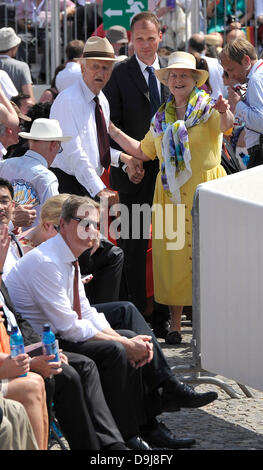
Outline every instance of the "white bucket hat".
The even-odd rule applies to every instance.
[[[20,44],[22,39],[18,36],[17,36],[13,28],[9,27],[4,27],[0,29],[0,51],[7,51]]]
[[[195,57],[191,54],[186,52],[178,51],[171,54],[168,59],[168,67],[160,69],[155,71],[155,74],[161,83],[167,85],[168,75],[169,77],[169,71],[173,69],[186,69],[195,71],[198,77],[197,83],[197,87],[201,86],[205,83],[209,76],[209,74],[206,70],[202,70],[196,69],[196,61]]]
[[[93,36],[86,41],[83,52],[83,57],[77,59],[80,60],[85,60],[89,59],[96,60],[106,60],[116,62],[117,60],[115,56],[114,49],[113,47],[106,37],[104,38]]]
[[[25,132],[19,132],[19,136],[23,138],[32,140],[51,141],[58,141],[65,142],[71,140],[71,136],[62,136],[62,130],[58,121],[54,119],[40,118],[34,120],[29,133]]]

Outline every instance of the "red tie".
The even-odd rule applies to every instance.
[[[110,145],[104,116],[102,108],[99,102],[99,97],[95,95],[94,100],[96,104],[95,111],[95,115],[97,130],[98,144],[100,157],[100,161],[102,165],[105,169],[108,169],[111,161],[110,152]]]
[[[77,260],[73,262],[72,262],[75,271],[74,273],[74,277],[73,296],[73,309],[77,314],[80,320],[82,318],[81,314],[81,310],[79,294],[79,288],[78,284],[79,278],[79,264]]]

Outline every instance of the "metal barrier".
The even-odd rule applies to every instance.
[[[86,1],[83,5],[79,5],[77,0],[74,14],[70,16],[67,15],[66,0],[64,0],[64,7],[59,0],[42,0],[41,5],[44,14],[41,18],[41,22],[32,23],[32,19],[25,14],[25,27],[23,31],[17,19],[18,0],[0,3],[0,26],[12,26],[21,37],[23,47],[20,48],[18,58],[27,62],[30,66],[34,82],[41,83],[38,72],[40,68],[46,83],[50,83],[57,66],[66,59],[65,49],[69,41],[76,39],[86,40],[102,21],[102,4]],[[184,0],[185,8],[184,12],[179,6],[175,7],[183,13],[184,24],[171,22],[169,28],[163,35],[163,42],[165,46],[171,26],[176,25],[182,30],[182,34],[175,34],[174,48],[187,48],[187,41],[192,34],[201,31],[205,33],[210,32],[211,21],[217,23],[218,5],[218,0]],[[221,7],[224,11],[224,20],[221,28],[225,41],[228,27],[227,15],[231,11],[233,20],[238,20],[240,16],[237,10],[237,1],[220,0]],[[244,28],[251,36],[251,41],[261,53],[261,46],[258,42],[258,26],[257,19],[253,18],[245,21]],[[177,10],[173,9],[168,15],[160,18],[164,30],[170,15],[174,15]],[[245,12],[248,12],[249,0],[244,0]],[[183,39],[183,45],[178,43],[177,37]],[[158,3],[161,7],[167,3],[162,0]],[[31,0],[26,0],[24,4],[32,4]],[[215,8],[210,15],[211,4]],[[209,12],[210,18],[206,17]],[[232,4],[232,10],[229,9]]]

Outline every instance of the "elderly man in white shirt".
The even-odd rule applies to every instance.
[[[245,142],[250,157],[248,167],[249,168],[259,165],[263,163],[263,60],[258,58],[254,46],[244,38],[238,38],[224,46],[221,55],[221,63],[225,72],[228,74],[229,78],[240,84],[247,82],[247,90],[244,98],[236,91],[229,87],[228,94],[228,99],[236,118],[240,118],[240,122],[245,122]]]
[[[216,392],[198,393],[176,379],[163,354],[159,344],[143,318],[134,305],[128,302],[116,302],[98,305],[92,307],[86,297],[75,262],[76,258],[86,249],[93,246],[99,234],[98,229],[99,216],[98,205],[88,198],[72,195],[63,204],[58,235],[48,240],[28,253],[18,261],[6,278],[6,285],[16,309],[22,316],[28,320],[37,332],[41,332],[43,323],[49,322],[53,331],[60,337],[60,346],[66,351],[76,352],[86,355],[94,360],[102,376],[102,382],[106,399],[111,390],[111,410],[114,416],[118,416],[117,424],[121,432],[127,434],[127,429],[133,428],[133,438],[135,430],[155,445],[173,449],[191,446],[196,441],[186,438],[178,439],[163,425],[154,418],[163,411],[174,411],[184,407],[198,407],[206,405],[217,398]],[[148,446],[138,447],[138,439],[128,439],[127,445],[137,449],[147,449]],[[141,379],[146,385],[144,393],[140,388]],[[118,360],[118,369],[114,368]],[[123,408],[123,416],[119,411]],[[143,445],[140,438],[139,446]],[[113,407],[117,407],[116,414]]]
[[[86,42],[81,60],[82,77],[73,85],[60,93],[52,105],[50,117],[59,120],[64,133],[72,135],[72,140],[63,147],[63,152],[57,156],[52,165],[53,169],[59,180],[59,191],[82,195],[89,194],[92,198],[99,197],[104,197],[108,199],[110,205],[117,202],[116,193],[107,188],[100,177],[108,166],[103,163],[100,148],[101,139],[110,153],[110,165],[118,166],[120,160],[129,166],[134,173],[140,174],[141,165],[138,161],[118,150],[109,147],[108,138],[106,134],[101,138],[97,127],[95,113],[96,105],[94,99],[98,98],[102,109],[107,133],[110,117],[109,104],[102,90],[110,78],[113,65],[116,61],[113,48],[106,38],[90,37]]]

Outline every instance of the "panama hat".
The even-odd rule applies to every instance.
[[[9,27],[4,27],[0,29],[0,51],[7,51],[20,44],[22,39],[18,36],[17,36],[13,28]]]
[[[95,36],[92,36],[86,41],[83,52],[83,56],[77,60],[85,60],[89,59],[96,60],[108,60],[114,62],[116,61],[116,59],[113,47],[107,38],[103,38]]]
[[[168,59],[168,67],[160,69],[155,71],[155,74],[161,83],[167,85],[168,75],[169,77],[169,71],[175,69],[184,69],[193,70],[196,74],[198,78],[197,81],[197,87],[201,86],[205,83],[209,76],[209,74],[206,70],[202,70],[196,69],[196,61],[195,57],[191,54],[186,52],[178,51],[171,54]]]
[[[23,138],[32,140],[51,141],[59,141],[64,142],[71,140],[72,137],[68,136],[62,136],[62,130],[58,121],[54,119],[39,118],[34,121],[29,132],[19,132],[19,136]]]

